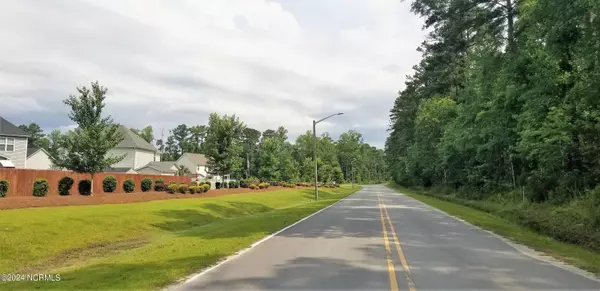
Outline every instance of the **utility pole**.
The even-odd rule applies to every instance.
[[[316,154],[317,156],[317,147],[316,128],[316,124],[334,116],[340,115],[344,114],[340,112],[340,113],[330,115],[324,118],[317,121],[313,120],[313,141],[314,139],[313,146],[314,151],[313,154],[314,169],[315,175],[314,179],[315,199],[318,200],[318,174],[317,159]]]
[[[352,168],[351,171],[352,169],[352,189],[354,189],[355,182],[354,167],[354,159],[351,164]]]
[[[318,172],[317,159],[316,157],[317,153],[317,149],[316,128],[316,122],[317,121],[313,120],[313,157],[314,171],[315,173],[314,180],[315,200],[319,201],[318,200]]]

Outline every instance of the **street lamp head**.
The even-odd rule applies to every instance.
[[[341,112],[339,113],[336,114],[338,115],[343,115],[345,113]]]

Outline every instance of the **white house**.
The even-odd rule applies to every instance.
[[[28,134],[16,126],[0,116],[0,167],[4,167],[27,168],[27,163]]]
[[[46,150],[42,148],[32,147],[27,148],[27,158],[26,160],[27,168],[30,169],[48,170],[52,169],[52,163]]]
[[[202,154],[188,153],[184,153],[175,163],[180,166],[184,166],[190,170],[192,174],[192,179],[206,180],[210,176],[207,170],[207,158]]]
[[[108,155],[117,156],[124,156],[124,159],[114,165],[105,172],[136,173],[135,169],[141,168],[147,165],[151,162],[160,162],[160,155],[157,149],[152,145],[133,132],[129,129],[122,125],[119,125],[119,131],[123,134],[124,138],[115,148],[109,151]]]
[[[210,174],[208,170],[208,159],[205,155],[201,154],[189,153],[185,153],[174,163],[180,166],[184,166],[190,170],[192,174],[190,176],[192,180],[206,181],[210,181],[214,188],[215,182],[230,182],[230,175],[224,175],[222,180],[221,176],[215,175]]]

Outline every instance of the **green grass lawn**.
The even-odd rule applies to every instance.
[[[441,210],[451,215],[462,219],[472,224],[495,233],[532,248],[550,255],[555,258],[589,271],[596,274],[600,274],[600,253],[595,252],[576,245],[560,242],[555,240],[550,237],[542,235],[512,222],[479,210],[450,202],[441,200],[434,197],[422,194],[412,190],[391,186],[393,188],[408,196]]]
[[[320,200],[315,202],[312,189],[279,190],[270,192],[242,194],[202,199],[167,200],[127,204],[20,209],[0,211],[0,273],[33,273],[60,274],[61,282],[22,282],[0,283],[0,290],[33,289],[58,289],[79,290],[102,289],[158,289],[215,263],[219,260],[296,221],[359,190],[345,186],[338,189],[319,189]]]

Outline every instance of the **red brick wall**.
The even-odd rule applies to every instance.
[[[71,194],[78,194],[77,186],[80,180],[91,179],[90,174],[80,174],[68,171],[37,170],[23,169],[0,169],[0,180],[7,180],[9,183],[9,190],[6,197],[23,196],[32,196],[33,184],[37,178],[42,178],[47,180],[50,188],[47,196],[58,196],[58,184],[59,180],[66,176],[73,178],[74,183],[71,189]],[[188,183],[191,181],[190,177],[130,174],[104,173],[99,173],[94,175],[93,188],[94,195],[99,194],[104,194],[102,187],[102,182],[105,176],[114,176],[118,181],[117,188],[114,193],[123,193],[122,187],[123,181],[129,178],[135,181],[135,192],[141,192],[141,180],[146,177],[150,178],[154,181],[161,177],[167,184],[172,181],[180,183]]]

